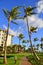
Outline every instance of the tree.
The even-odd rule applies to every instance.
[[[7,53],[10,54],[12,53],[12,47],[11,46],[7,46]]]
[[[25,50],[26,45],[24,44],[29,43],[29,40],[22,40],[22,44],[24,48],[24,52]]]
[[[34,42],[38,41],[38,40],[37,36],[35,39],[34,37]],[[34,44],[35,46],[35,43]]]
[[[22,45],[23,47],[26,42],[26,40],[22,40]]]
[[[26,40],[22,40],[22,44],[24,48],[24,52],[25,50],[26,44],[25,46]]]
[[[18,39],[19,37],[19,41],[18,52],[20,51],[19,47],[20,49],[19,45],[20,47],[20,42],[24,37],[25,36],[21,33],[20,35],[19,33]]]
[[[40,46],[43,52],[43,37],[41,38],[41,42]]]
[[[31,8],[33,7],[27,7],[27,9],[24,5],[24,9],[25,15],[24,17],[26,18],[28,31],[29,38],[31,47],[31,49],[34,55],[35,59],[40,60],[36,53],[35,52],[32,46],[31,34],[34,32],[36,32],[37,27],[30,27],[28,24],[28,16],[30,16],[37,13],[33,12],[33,11],[36,7]]]
[[[17,24],[18,23],[12,21],[20,18],[19,15],[20,14],[22,13],[19,12],[19,8],[21,7],[16,6],[18,7],[14,7],[11,11],[9,11],[5,9],[3,9],[3,11],[6,17],[7,17],[8,23],[8,27],[6,33],[7,31],[6,35],[6,39],[4,49],[4,64],[8,63],[7,62],[6,53],[6,45],[7,47],[6,43],[7,45],[7,40],[9,32],[10,22],[15,23],[13,24]]]
[[[22,40],[22,42],[23,44],[28,43],[29,43],[29,40]]]
[[[12,51],[13,53],[17,53],[18,51],[18,45],[16,44],[12,46]]]
[[[39,50],[39,44],[35,45],[37,46],[37,50]]]
[[[42,50],[43,53],[43,44],[41,42],[40,46]]]

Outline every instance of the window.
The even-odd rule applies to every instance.
[[[0,45],[3,46],[3,44]]]

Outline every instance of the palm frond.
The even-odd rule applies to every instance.
[[[37,14],[38,13],[33,12],[31,13],[26,14],[29,16]],[[27,15],[24,15],[24,19],[26,16]]]
[[[35,32],[36,34],[37,30],[36,32],[37,28],[38,27],[32,27],[31,25],[30,30],[31,32]]]
[[[12,21],[11,22],[11,23],[18,25],[16,22]]]
[[[24,36],[21,32],[21,35],[20,33],[18,37],[20,40],[24,38]]]
[[[35,39],[34,37],[34,41],[38,41],[38,40],[37,36]]]
[[[26,43],[26,40],[23,40],[22,43]]]
[[[29,13],[32,15],[37,14],[36,12],[31,12],[33,13]]]
[[[24,19],[24,17],[21,17],[17,15],[18,16],[14,16],[11,18],[15,20],[18,19]]]
[[[2,10],[7,18],[8,18],[8,17],[10,14],[11,13],[7,10],[3,9]]]
[[[31,13],[26,14],[29,16],[37,14],[38,13],[33,12]]]
[[[19,15],[22,13],[20,12],[16,12],[18,11],[14,12],[11,12],[10,16],[14,19],[17,20],[15,19],[19,18]]]
[[[24,17],[17,17],[17,19],[24,19]]]
[[[31,11],[37,8],[35,7],[29,7],[28,6],[27,11]]]
[[[12,11],[13,12],[18,11],[19,10],[21,6],[17,6],[13,8]]]
[[[27,15],[24,15],[24,19],[26,16]]]
[[[21,14],[20,10],[18,13],[18,11],[12,12],[12,10],[10,15],[12,16],[13,15],[17,15]]]

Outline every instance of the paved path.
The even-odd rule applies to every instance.
[[[28,60],[26,57],[23,57],[21,60],[20,65],[32,65]]]

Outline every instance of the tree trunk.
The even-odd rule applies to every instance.
[[[20,52],[20,38],[19,41],[18,52]]]
[[[8,22],[8,28],[6,34],[6,38],[4,48],[4,64],[7,64],[6,52],[7,48],[7,42],[9,30],[10,24],[10,22]]]
[[[31,35],[30,28],[28,24],[28,16],[26,16],[27,24],[28,32],[30,43],[31,46],[31,50],[34,55],[35,59],[40,60],[33,48],[32,44]]]

